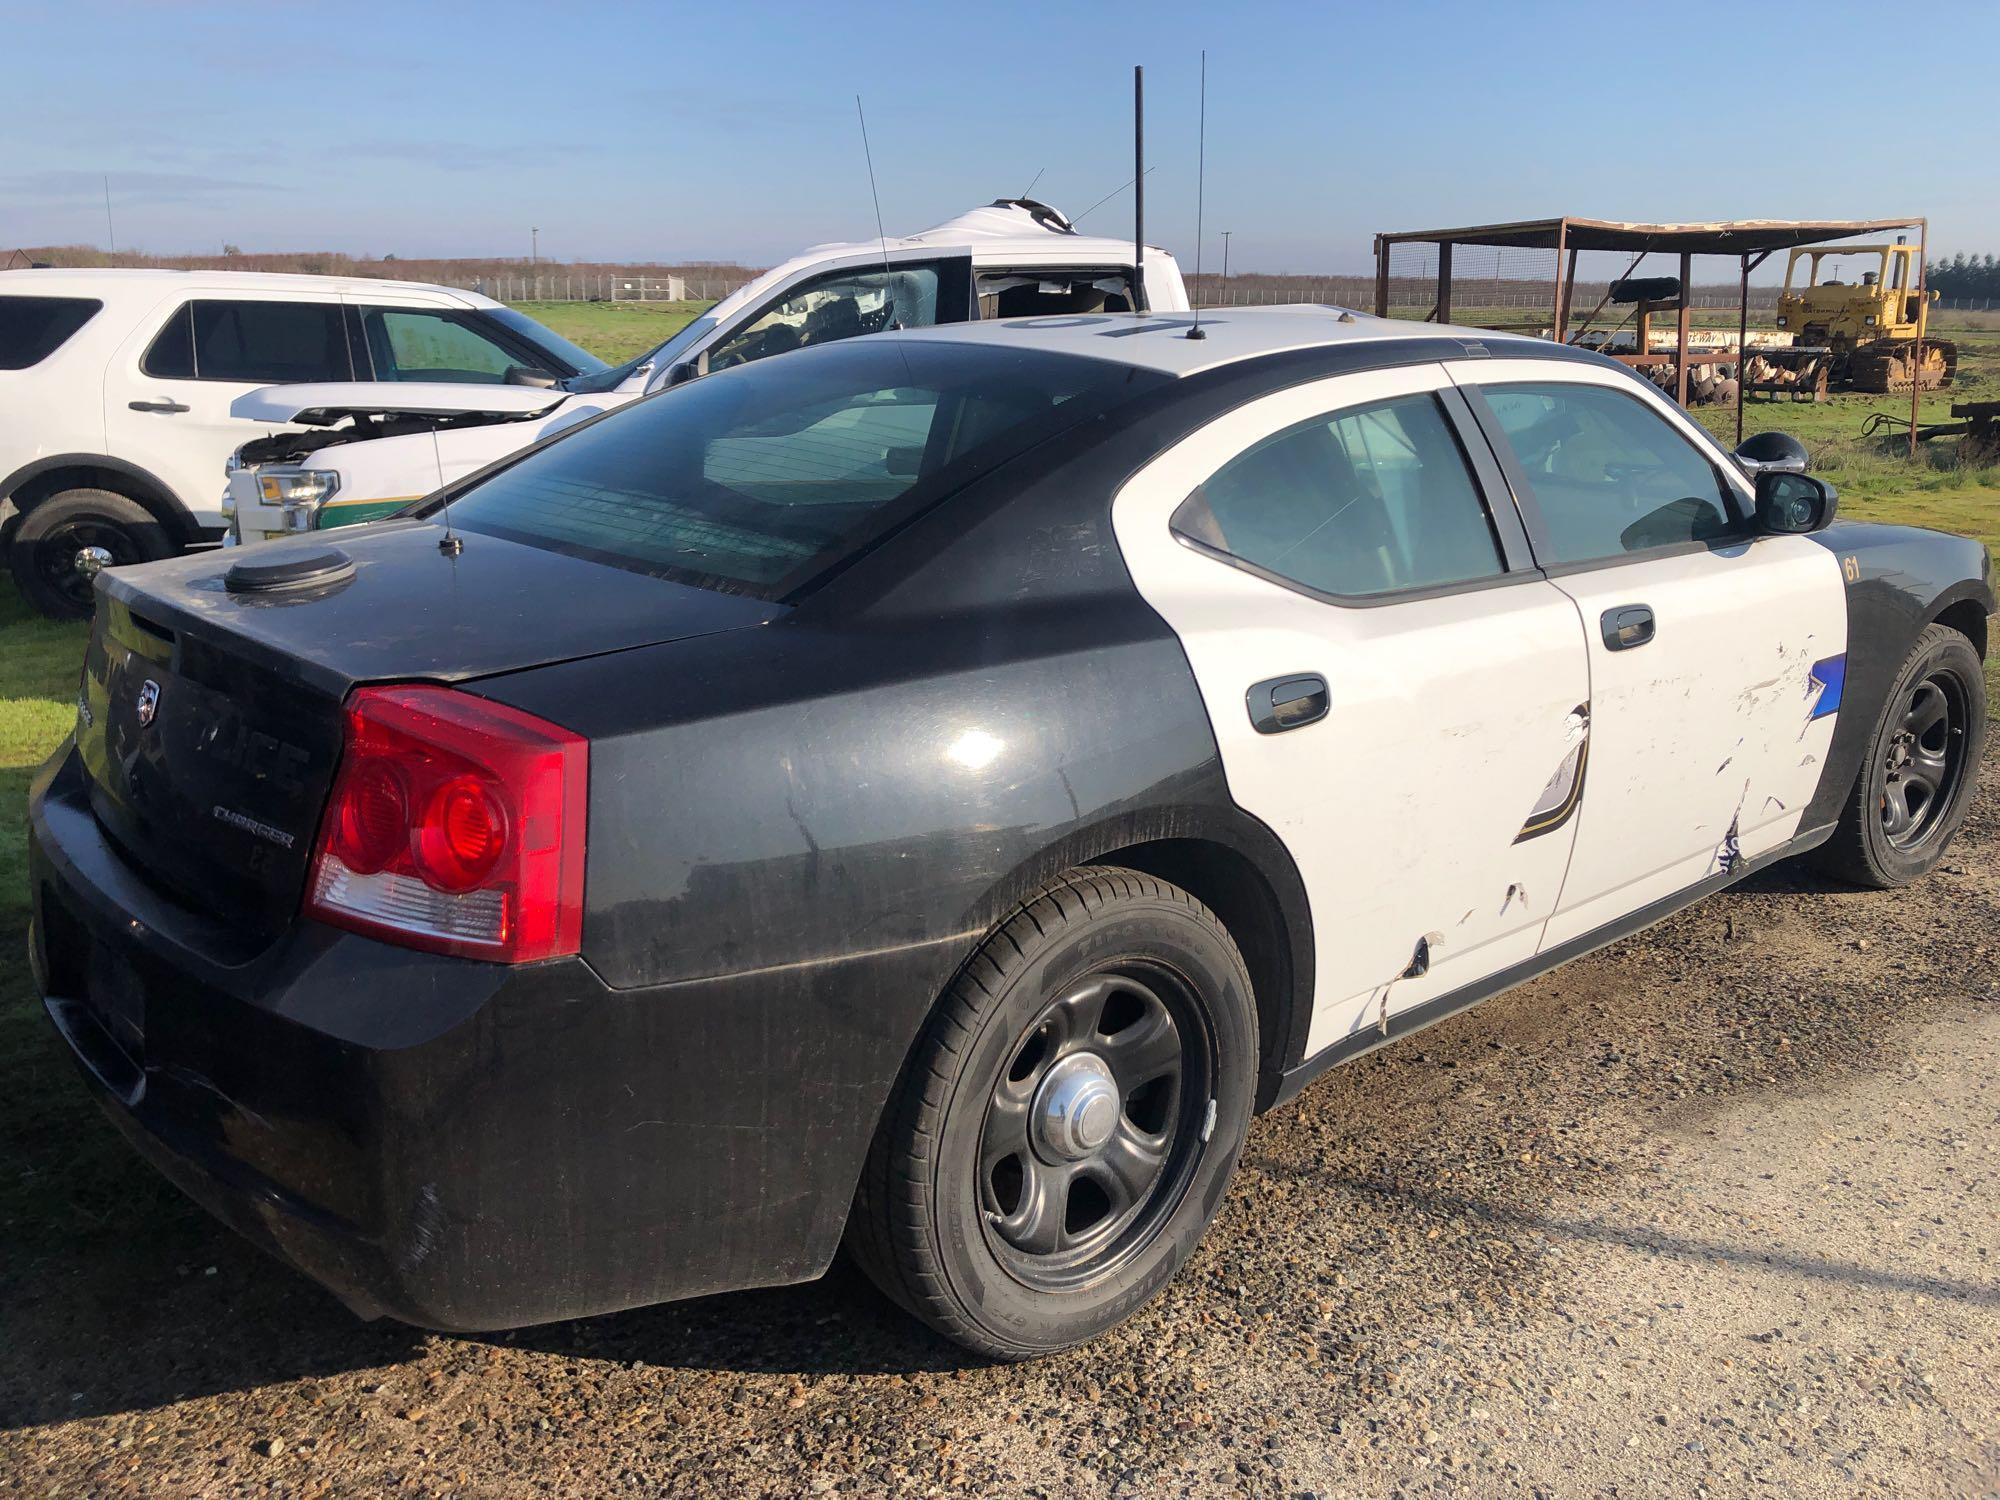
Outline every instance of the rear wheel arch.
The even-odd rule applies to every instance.
[[[76,489],[105,490],[131,500],[157,519],[179,546],[186,546],[200,538],[200,529],[190,512],[162,481],[137,465],[100,455],[68,454],[41,459],[13,473],[0,487],[0,493],[11,499],[18,514],[24,514],[52,496]]]
[[[1155,876],[1185,890],[1213,912],[1236,942],[1252,980],[1260,1038],[1257,1109],[1269,1108],[1282,1072],[1301,1060],[1311,1013],[1314,964],[1312,921],[1304,884],[1286,849],[1267,828],[1242,814],[1202,806],[1112,819],[1077,832],[1016,868],[991,888],[964,925],[973,933],[965,949],[970,955],[1042,889],[1079,866],[1116,866]]]

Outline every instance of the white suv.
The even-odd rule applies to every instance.
[[[153,559],[218,540],[224,526],[219,479],[227,458],[259,428],[230,414],[235,398],[272,382],[399,381],[541,385],[602,371],[605,365],[535,322],[483,296],[436,286],[349,278],[228,272],[35,268],[0,272],[0,499],[10,503],[4,530],[13,574],[28,602],[53,617],[80,617],[90,610],[90,572],[101,566]]]

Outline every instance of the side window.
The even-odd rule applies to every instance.
[[[940,272],[934,265],[904,265],[882,270],[841,272],[798,288],[709,352],[709,368],[713,371],[805,347],[898,327],[928,327],[938,322]]]
[[[29,368],[47,358],[101,309],[102,303],[94,299],[12,295],[0,297],[0,370],[19,370]]]
[[[1178,534],[1266,573],[1316,592],[1353,598],[1495,577],[1505,571],[1498,542],[1457,440],[1435,396],[1420,393],[1309,420],[1263,440],[1226,464],[1180,505],[1171,523]]]
[[[197,300],[179,309],[167,320],[142,359],[142,370],[151,376],[263,384],[344,381],[352,378],[341,306],[335,303]]]
[[[377,380],[436,382],[503,383],[510,369],[527,363],[456,314],[425,310],[370,307],[362,310],[364,329]]]
[[[1480,386],[1526,476],[1546,530],[1546,563],[1588,562],[1680,543],[1714,540],[1738,533],[1721,478],[1708,459],[1670,424],[1635,397],[1607,387],[1566,382]]]
[[[1133,311],[1136,303],[1131,270],[1122,266],[1093,269],[1065,270],[981,270],[976,279],[979,315],[982,319]]]

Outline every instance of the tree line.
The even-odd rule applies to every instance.
[[[1982,257],[1961,252],[1948,259],[1929,262],[1926,272],[1926,284],[1945,298],[1954,299],[2000,298],[2000,256],[1990,253]]]

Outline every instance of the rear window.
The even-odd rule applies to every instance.
[[[1169,378],[1111,362],[1029,351],[889,337],[831,345],[745,366],[667,390],[570,434],[453,498],[452,521],[460,527],[704,586],[770,598],[789,593],[899,520],[1055,433]]]
[[[269,384],[344,381],[353,379],[342,305],[330,302],[219,300],[196,300],[177,309],[158,334],[142,360],[141,370],[154,377]]]
[[[81,298],[0,295],[0,370],[28,369],[47,358],[101,309],[101,301]]]

